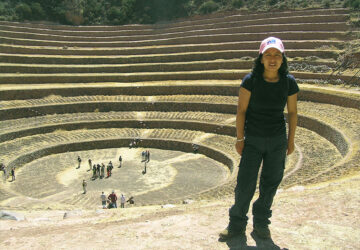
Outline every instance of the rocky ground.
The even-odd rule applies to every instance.
[[[252,234],[251,217],[246,234],[248,239],[236,238],[227,242],[218,242],[218,234],[228,223],[228,209],[232,203],[232,197],[225,197],[221,200],[199,201],[189,204],[177,204],[170,206],[127,207],[123,209],[104,210],[100,208],[91,210],[52,210],[10,211],[23,215],[26,219],[21,221],[5,220],[0,220],[0,249],[138,249],[360,249],[360,208],[360,198],[359,194],[360,182],[360,176],[353,177],[313,186],[298,186],[285,190],[279,190],[273,206],[273,215],[271,227],[272,235],[272,240],[265,241],[257,238]]]

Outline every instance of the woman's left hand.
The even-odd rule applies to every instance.
[[[294,142],[288,142],[287,153],[287,155],[289,155],[293,153],[295,148]]]

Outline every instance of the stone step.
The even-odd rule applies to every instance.
[[[247,58],[254,58],[258,56],[258,50],[224,50],[222,51],[209,51],[184,53],[162,54],[137,55],[127,56],[71,56],[43,55],[9,54],[0,53],[0,62],[7,63],[32,64],[75,64],[79,65],[100,64],[124,64],[147,63],[163,63],[186,62],[208,61],[215,60],[223,60]],[[336,60],[339,54],[339,51],[326,49],[319,50],[313,49],[304,49],[302,50],[287,50],[286,54],[289,58],[300,57],[307,57],[310,55],[318,58],[332,60]]]
[[[321,182],[325,182],[332,179],[339,179],[344,177],[345,176],[351,176],[358,175],[359,171],[358,172],[359,167],[360,151],[357,147],[357,151],[355,148],[351,157],[351,158],[346,161],[341,161],[336,164],[330,169],[326,171],[323,171],[320,173],[307,179],[299,183],[304,185],[308,184],[312,184]]]
[[[192,148],[191,143],[198,138],[204,137],[205,132],[197,131],[170,129],[141,129],[125,128],[117,129],[108,129],[81,130],[71,131],[57,131],[53,133],[34,135],[6,142],[0,144],[1,151],[0,156],[7,164],[8,168],[14,166],[19,167],[34,160],[42,158],[48,155],[73,151],[118,147],[128,147],[130,142],[136,138],[142,138],[141,146],[145,147],[160,147],[162,140],[165,144],[162,147],[169,149],[171,141],[182,141],[187,143],[187,145],[174,142],[172,146],[181,147],[185,147],[187,152],[192,152]],[[213,154],[213,150],[222,152],[221,148],[216,148],[216,145],[208,144],[207,147],[213,148],[207,153],[206,148],[201,149],[203,154]],[[211,136],[219,138],[224,138],[224,145],[228,143],[233,144],[233,141],[229,140],[229,136],[212,134]],[[225,153],[233,156],[237,156],[235,150]],[[176,149],[172,148],[172,150],[177,150],[184,151],[180,148]],[[217,155],[212,155],[212,158],[216,159]],[[201,146],[201,142],[196,141]]]
[[[158,112],[154,111],[144,112],[136,112],[132,111],[116,112],[91,112],[87,113],[65,114],[48,115],[39,117],[22,118],[2,121],[2,129],[0,133],[3,134],[7,132],[19,131],[25,129],[55,125],[62,125],[76,123],[96,122],[121,121],[119,120],[128,121],[134,121],[135,123],[142,124],[149,126],[151,122],[166,120],[185,121],[189,121],[209,123],[225,125],[234,125],[235,120],[230,118],[234,118],[234,114],[227,114],[204,112],[195,112],[191,111],[183,112]],[[237,100],[235,96],[234,98],[224,98],[223,101],[228,100],[232,102],[235,106]],[[181,101],[186,101],[183,99],[173,97],[174,100]],[[220,102],[218,96],[211,96],[219,102]],[[223,121],[227,121],[224,124]],[[111,123],[109,123],[110,127]]]
[[[194,17],[190,18],[186,18],[186,21],[182,22],[176,22],[169,24],[161,25],[160,27],[176,26],[195,25],[210,24],[227,21],[228,22],[240,21],[261,20],[261,18],[264,23],[264,20],[273,19],[278,20],[291,18],[294,17],[299,17],[300,20],[309,16],[311,17],[318,18],[315,16],[342,15],[349,15],[349,9],[331,9],[327,10],[323,9],[305,10],[299,11],[284,11],[264,13],[258,13],[254,14],[250,13],[245,13],[234,11],[232,15],[226,12]],[[287,19],[284,23],[287,23]],[[298,21],[296,22],[302,22]]]
[[[36,28],[36,26],[28,27],[21,27],[9,24],[0,24],[0,29],[9,32],[17,32],[42,34],[66,36],[98,37],[121,36],[132,36],[157,35],[168,33],[174,33],[208,29],[215,30],[237,27],[241,27],[245,31],[249,30],[248,26],[263,26],[265,22],[268,25],[279,25],[281,29],[294,24],[296,25],[300,24],[304,24],[304,31],[306,28],[308,23],[315,24],[330,23],[335,25],[339,25],[339,29],[345,29],[349,27],[345,25],[348,19],[348,14],[337,14],[335,15],[302,16],[298,16],[275,18],[247,20],[228,20],[216,23],[211,23],[195,25],[187,25],[183,26],[158,28],[154,27],[146,27],[142,30],[136,30],[138,29],[131,30],[130,26],[128,30],[121,30],[121,26],[116,26],[120,28],[116,30],[96,30],[96,26],[93,30],[83,31],[82,27],[78,27],[78,30],[62,30],[52,29],[52,27],[44,28]],[[256,29],[261,30],[261,27],[253,27]],[[325,27],[327,29],[334,27]],[[343,22],[343,26],[339,24]],[[315,29],[315,26],[311,28]]]
[[[21,140],[20,144],[15,142],[7,143],[5,148],[11,148],[13,151],[16,147],[9,144],[19,144],[21,148],[18,148],[17,153],[12,156],[17,158],[19,155],[38,150],[45,146],[46,147],[50,147],[55,144],[60,143],[72,142],[74,141],[79,142],[85,140],[97,139],[101,138],[105,139],[113,133],[112,138],[116,135],[129,135],[129,134],[134,135],[129,129],[115,130],[110,128],[110,131],[100,130],[91,131],[91,136],[88,132],[90,131],[60,132],[56,133],[57,136],[50,134],[28,137]],[[159,130],[154,130],[150,133],[147,133],[148,137],[178,140],[194,141],[195,138],[203,137],[208,139],[203,140],[200,145],[203,144],[215,148],[220,148],[229,152],[233,152],[231,155],[236,156],[233,147],[232,139],[223,136],[223,140],[220,135],[212,135],[209,137],[204,137],[201,133],[192,131],[180,130],[163,129]],[[319,170],[310,167],[305,170],[301,168],[294,173],[297,177],[286,183],[288,185],[294,184],[301,180],[305,180],[308,176],[302,173],[304,171],[311,171],[315,173],[320,170],[323,171],[325,167],[331,167],[327,165],[330,161],[335,161],[339,159],[333,146],[333,151],[328,160],[318,164],[320,164]],[[300,131],[300,133],[304,139],[317,142],[320,140],[315,133],[310,133],[310,137]],[[313,162],[312,156],[311,152],[315,151],[308,149],[310,150],[302,154],[307,156],[304,161],[310,166]],[[50,191],[43,194],[39,194],[40,196],[52,194],[50,190],[58,190],[62,188],[59,186],[55,187],[48,180],[49,186],[45,189]],[[319,148],[321,152],[323,147],[328,152],[330,147],[327,141],[323,139],[321,142],[324,146]],[[7,153],[9,161],[11,157],[10,153],[3,150],[0,152]],[[47,169],[52,173],[58,173],[50,168]],[[18,192],[25,191],[21,189],[16,189]],[[36,182],[36,178],[28,177]],[[0,148],[4,149],[3,145],[0,144]],[[102,136],[97,137],[96,134],[100,135],[101,133]],[[315,142],[314,146],[319,146]],[[125,131],[125,134],[122,131]]]
[[[64,83],[71,82],[75,83],[98,82],[130,82],[153,81],[182,80],[218,79],[233,80],[241,79],[249,71],[233,70],[223,70],[220,72],[216,70],[208,71],[180,72],[168,72],[164,73],[154,72],[129,73],[111,74],[107,73],[101,74],[94,73],[88,74],[2,74],[0,77],[0,84],[13,84],[20,83],[24,84],[29,83],[33,84],[36,83]]]
[[[166,72],[189,71],[214,70],[230,69],[235,70],[242,69],[246,69],[250,71],[253,65],[253,60],[229,59],[231,60],[199,61],[195,62],[161,63],[133,64],[114,65],[110,64],[106,65],[98,65],[94,64],[88,65],[59,65],[37,64],[24,64],[0,63],[0,73],[32,74],[46,74],[69,73],[115,73],[124,72],[128,73],[141,72]],[[327,60],[329,61],[309,61],[305,59],[300,62],[291,60],[288,60],[289,66],[297,64],[305,64],[311,66],[327,66],[331,68],[335,66],[335,61]]]
[[[201,80],[199,81],[181,81],[159,82],[147,82],[123,84],[103,83],[86,84],[86,85],[70,83],[58,85],[33,85],[29,84],[9,85],[3,85],[0,89],[0,101],[1,107],[16,107],[12,102],[19,106],[23,106],[20,100],[39,99],[55,99],[67,97],[71,97],[78,98],[82,96],[84,98],[95,98],[91,96],[108,96],[113,101],[119,98],[131,98],[140,101],[148,101],[157,100],[158,96],[172,96],[170,95],[183,96],[195,95],[202,96],[212,96],[216,95],[221,96],[238,96],[239,82],[227,81],[213,81]],[[86,101],[86,99],[80,101]]]
[[[60,104],[73,103],[73,104],[85,102],[90,105],[92,100],[105,104],[110,102],[115,109],[114,103],[121,101],[137,103],[139,102],[146,103],[152,103],[169,95],[168,101],[175,100],[186,97],[185,102],[189,102],[194,95],[198,101],[204,98],[206,102],[208,96],[212,102],[218,98],[214,96],[220,96],[232,98],[238,96],[240,82],[236,81],[223,81],[200,80],[198,81],[181,81],[126,83],[115,84],[102,82],[98,83],[81,84],[69,83],[57,85],[34,85],[30,84],[8,85],[3,85],[0,91],[0,106],[2,110],[11,109],[15,111],[0,115],[0,117],[6,117],[14,119],[23,117],[10,115],[17,113],[26,114],[26,110],[24,112],[17,108],[27,107],[35,111],[29,116],[38,116],[37,111],[48,114],[49,109],[35,110],[39,106],[44,105],[48,107],[58,101]],[[327,103],[342,107],[359,109],[360,105],[360,98],[355,95],[350,91],[337,89],[330,91],[323,91],[322,88],[314,88],[313,85],[300,84],[301,91],[298,96],[299,100],[311,102]],[[92,112],[97,109],[99,112],[104,111],[108,112],[99,105],[99,107],[83,108],[80,112]],[[65,106],[53,111],[56,113],[65,108]],[[108,110],[112,110],[109,106]]]
[[[290,186],[295,184],[300,185],[308,180],[312,179],[314,175],[316,175],[324,171],[328,171],[335,165],[343,159],[342,155],[333,144],[329,144],[328,140],[322,137],[320,137],[314,132],[310,130],[304,130],[300,128],[295,138],[297,146],[301,149],[302,155],[302,164],[301,168],[291,175],[284,179],[283,186]],[[330,158],[318,157],[321,155],[327,155],[331,154]],[[316,140],[316,143],[313,141]]]
[[[327,105],[321,105],[316,108],[317,112],[312,115],[315,117],[322,117],[326,121],[336,122],[330,126],[338,127],[339,125],[347,128],[348,134],[350,130],[356,130],[356,124],[349,117],[357,118],[357,115],[352,113],[354,112],[350,110],[349,111],[352,115],[349,116],[344,109],[339,110],[335,110],[333,113],[328,111],[333,109]],[[309,167],[299,169],[299,170],[294,173],[295,176],[292,180],[294,181],[284,181],[284,185],[293,185],[296,183],[304,183],[310,178],[314,179],[312,176],[317,173],[323,173],[327,168],[331,169],[334,163],[331,159],[326,159],[326,161],[320,160],[322,165],[317,170],[312,169],[314,162],[311,157],[308,157],[309,161],[308,160]],[[323,141],[316,138],[307,138],[307,136],[303,136],[304,132],[299,131],[300,138],[297,138],[297,140],[303,140],[305,149],[307,147],[308,152],[311,156],[311,153],[320,151],[327,155],[329,152],[329,146],[326,146],[327,141]],[[177,134],[171,131],[167,133],[163,130],[162,130],[155,133],[151,134],[156,138],[165,134],[169,135],[173,138],[177,138]],[[308,112],[314,109],[314,103],[304,103],[305,106],[300,105],[298,110],[305,110]],[[215,145],[221,146],[224,148],[229,148],[233,145],[225,145],[217,140],[213,140],[209,139],[206,144],[212,143]],[[343,114],[347,117],[348,124],[344,124],[340,116],[334,120],[332,113]],[[314,150],[306,145],[309,140],[314,142],[318,142],[323,146],[319,147],[313,144],[313,146],[317,148]],[[31,142],[22,142],[21,144],[27,147],[31,147],[33,143]],[[193,138],[194,135],[185,133],[183,137],[189,139]],[[56,142],[59,138],[61,141],[61,136],[55,136],[56,140],[47,140],[47,143],[52,142]],[[80,140],[85,137],[78,136],[74,139]],[[14,150],[8,144],[5,148]],[[99,133],[99,137],[95,136],[95,138],[101,138],[101,134],[105,133]],[[308,135],[313,136],[315,135],[312,132]],[[335,153],[329,154],[337,157]],[[316,167],[320,166],[316,162]],[[338,106],[334,108],[339,109]]]
[[[57,130],[76,130],[87,129],[110,128],[121,128],[125,127],[140,128],[173,128],[182,127],[191,130],[200,130],[206,132],[215,133],[226,135],[235,135],[234,124],[234,114],[224,114],[205,112],[195,112],[189,111],[187,112],[115,112],[63,114],[52,115],[30,118],[23,118],[12,120],[2,121],[2,129],[0,135],[0,142],[17,139],[18,138],[37,134],[53,132]]]
[[[300,185],[312,184],[327,181],[331,179],[341,178],[341,176],[348,176],[358,174],[358,161],[360,154],[358,147],[358,143],[360,136],[358,126],[359,122],[360,112],[358,108],[352,109],[353,108],[344,109],[340,107],[326,104],[320,105],[315,110],[311,103],[304,102],[301,109],[304,116],[314,119],[318,119],[320,118],[328,123],[331,127],[336,129],[343,133],[345,141],[342,142],[338,141],[337,146],[343,156],[342,159],[334,163],[326,170],[320,168],[318,172],[314,173],[308,170],[304,170],[307,176],[306,179],[297,183]],[[318,147],[314,148],[312,144],[305,140],[302,144],[307,145],[305,150],[312,150],[315,154],[322,155],[317,153]],[[322,157],[318,157],[311,165],[317,167],[318,161],[328,161]],[[312,130],[318,133],[324,133],[327,129],[324,128],[320,129],[313,126]],[[329,136],[328,139],[336,143],[336,136]],[[341,144],[348,144],[348,148],[341,148]],[[327,155],[326,149],[328,148],[324,147],[324,155]],[[346,117],[346,119],[340,118],[342,117]],[[299,138],[300,141],[303,140]]]
[[[349,150],[346,140],[339,132],[331,128],[335,124],[331,124],[331,127],[315,122],[318,118],[318,112],[314,113],[307,113],[307,115],[312,114],[313,118],[310,120],[300,115],[299,120],[299,126],[303,126],[316,132],[329,139],[338,149],[344,156],[348,154]],[[173,127],[178,127],[178,125],[183,128],[195,130],[200,129],[198,130],[205,131],[211,133],[222,134],[224,133],[230,135],[236,133],[230,129],[228,133],[222,130],[228,126],[211,126],[207,120],[206,125],[198,126],[197,128],[192,125],[188,126],[191,123],[185,123],[182,125],[175,123]],[[131,124],[130,122],[125,126],[131,126],[140,127],[140,128],[144,126],[149,128],[153,128],[152,121],[148,121],[147,119],[141,119],[142,122],[135,123]],[[171,121],[163,121],[165,122],[166,125],[159,121],[157,125],[156,124],[154,128],[160,128],[164,127],[171,126],[173,118]],[[309,112],[309,105],[313,108],[314,104],[312,103],[308,105],[305,101],[303,105],[301,101],[299,104],[299,109],[300,111],[304,105],[306,111]],[[353,121],[349,118],[349,125],[346,125],[346,130],[349,131],[356,130]],[[339,109],[341,113],[345,114],[349,110],[353,113],[350,109],[343,108],[334,106],[331,108],[326,110]],[[163,130],[158,131],[153,134],[154,138],[163,137]],[[7,153],[13,152],[14,148],[8,145],[7,144],[6,149]],[[340,132],[345,129],[341,124],[337,123],[334,127],[338,127]],[[329,120],[325,114],[322,116],[327,123]],[[22,145],[25,146],[30,146],[31,142],[29,143],[23,142]],[[39,123],[46,122],[46,120],[41,122],[41,117],[35,122]],[[70,128],[71,130],[76,129],[83,128],[82,126],[78,127],[74,127]],[[42,132],[50,132],[54,131],[54,128],[50,130],[45,130]],[[236,107],[236,100],[237,99],[233,98],[234,105],[232,106]],[[113,127],[110,122],[105,126]],[[350,136],[357,133],[352,132],[348,135]],[[63,124],[63,128],[67,129],[67,126]],[[185,138],[189,139],[187,136],[183,137],[182,135],[183,140]],[[164,114],[164,120],[165,120],[166,115]],[[325,106],[327,105],[321,105],[319,107]],[[229,121],[228,117],[225,121]],[[217,124],[221,124],[218,120]],[[13,121],[10,121],[10,126]],[[225,98],[224,100],[218,100],[224,102]],[[231,121],[233,125],[233,118]],[[331,113],[329,116],[332,117]],[[316,110],[319,111],[319,108]],[[225,125],[228,123],[224,123]]]
[[[59,39],[59,37],[53,37],[53,40],[48,40],[47,36],[43,36],[46,40],[31,39],[22,37],[20,38],[15,38],[3,36],[0,36],[0,43],[7,44],[30,46],[45,46],[68,47],[132,47],[149,46],[172,45],[197,44],[220,43],[239,41],[252,41],[257,42],[262,40],[266,37],[272,35],[280,38],[283,40],[337,40],[344,41],[353,39],[347,32],[341,31],[305,31],[301,32],[297,31],[283,31],[256,33],[234,33],[230,31],[227,33],[213,35],[211,31],[209,35],[192,35],[183,37],[165,38],[161,39],[147,40],[119,41],[119,39],[110,38],[108,42],[103,39],[103,41],[88,41],[89,39],[85,41],[74,41],[63,39]]]
[[[152,111],[173,112],[208,112],[236,114],[236,97],[219,96],[219,97],[211,95],[207,96],[193,95],[191,96],[185,96],[161,97],[151,98],[131,96],[127,97],[91,96],[85,96],[58,98],[34,99],[18,101],[7,101],[1,102],[0,119],[3,120],[16,119],[30,117],[35,117],[53,114],[82,113],[96,112],[127,111],[140,112],[144,111],[148,112]]]
[[[239,86],[240,82],[236,81],[198,80],[200,81],[179,81],[127,83],[121,83],[117,84],[102,82],[98,83],[78,84],[73,83],[45,85],[20,84],[14,85],[3,85],[0,89],[0,103],[2,107],[13,108],[17,107],[13,105],[24,106],[24,104],[18,101],[32,99],[54,99],[66,97],[75,97],[82,96],[90,98],[90,96],[138,96],[138,100],[146,100],[151,101],[159,96],[179,96],[196,95],[201,96],[208,95],[212,96],[216,95],[221,96],[238,96]],[[313,102],[327,103],[339,106],[358,109],[360,102],[360,98],[355,95],[350,91],[338,89],[331,91],[323,91],[322,88],[314,88],[313,85],[301,84],[301,90],[299,93],[299,100],[303,100]],[[139,98],[141,95],[143,99]]]
[[[109,48],[103,47],[89,48],[83,48],[71,47],[64,49],[61,47],[47,47],[27,46],[3,44],[0,44],[0,53],[9,54],[15,54],[58,55],[67,55],[72,56],[79,55],[88,56],[95,55],[99,56],[110,55],[137,55],[160,54],[185,53],[192,52],[208,52],[213,51],[236,50],[257,50],[259,46],[258,44],[252,41],[237,42],[215,43],[202,44],[182,45],[159,46],[137,47],[138,48],[126,47],[115,47]],[[286,45],[286,50],[316,49],[320,50],[328,48],[341,49],[345,46],[343,41],[327,40],[309,40],[301,41],[285,40],[283,41]]]
[[[107,73],[99,74],[95,73],[81,74],[34,74],[2,74],[0,77],[0,84],[46,84],[69,83],[69,82],[76,83],[114,82],[119,83],[159,81],[190,80],[202,80],[206,79],[211,80],[239,80],[249,73],[249,70],[227,70],[224,69],[220,70],[185,71],[171,72],[149,72],[127,73]],[[295,72],[291,72],[299,81],[308,79],[313,80],[317,79],[321,80],[347,82],[351,81],[356,83],[360,76],[346,75],[332,75],[329,73]]]
[[[4,21],[0,21],[0,25],[5,25],[19,27],[26,27],[42,29],[62,30],[101,31],[135,30],[160,29],[209,24],[215,24],[224,22],[249,21],[260,19],[270,20],[273,19],[276,23],[280,20],[286,20],[281,23],[289,23],[291,19],[295,17],[298,20],[303,20],[304,18],[311,17],[315,19],[309,22],[317,20],[318,16],[324,16],[324,20],[332,20],[333,16],[349,15],[349,9],[338,9],[319,9],[296,11],[290,11],[252,14],[250,13],[243,13],[240,11],[234,11],[233,14],[226,13],[222,13],[186,18],[185,21],[179,20],[165,24],[145,25],[138,25],[140,24],[133,25],[111,26],[70,26],[51,24],[21,23]],[[340,21],[344,19],[340,17]],[[300,21],[292,21],[296,23]]]
[[[133,36],[105,36],[101,37],[83,36],[70,36],[46,34],[29,33],[10,31],[4,31],[0,30],[0,37],[46,41],[91,42],[93,43],[98,42],[104,42],[147,41],[154,41],[168,39],[181,39],[194,36],[210,36],[247,33],[262,33],[271,32],[275,30],[278,32],[293,32],[297,31],[306,32],[334,32],[347,31],[350,27],[345,24],[347,23],[340,22],[335,23],[313,23],[305,24],[301,23],[293,24],[279,24],[273,25],[269,24],[265,25],[247,26],[236,27],[221,29],[197,30],[193,28],[191,31],[183,32],[158,34]]]
[[[32,64],[14,64],[0,63],[0,73],[43,74],[70,73],[117,73],[122,72],[126,73],[145,72],[165,72],[188,71],[214,70],[225,69],[249,69],[253,66],[253,61],[227,60],[223,60],[219,61],[214,61],[174,63],[149,64],[111,65],[52,65],[40,64],[36,65]]]

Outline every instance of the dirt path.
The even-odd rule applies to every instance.
[[[247,230],[247,241],[236,239],[223,243],[218,241],[218,232],[224,228],[228,221],[227,212],[232,203],[232,198],[227,198],[217,201],[201,201],[185,205],[177,205],[172,208],[162,208],[158,206],[140,207],[112,210],[102,210],[54,211],[44,210],[21,212],[26,216],[26,221],[0,221],[0,249],[9,249],[115,249],[359,249],[360,229],[360,197],[358,193],[360,186],[360,176],[309,187],[296,187],[286,190],[280,190],[273,205],[273,215],[271,227],[273,237],[271,241],[263,241],[252,237],[251,217]],[[68,212],[68,219],[63,219],[64,212]]]

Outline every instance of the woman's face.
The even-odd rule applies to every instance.
[[[274,48],[270,48],[264,52],[262,57],[261,62],[264,66],[265,71],[275,71],[277,72],[281,66],[282,62],[283,62],[283,58],[282,54],[278,49]]]

